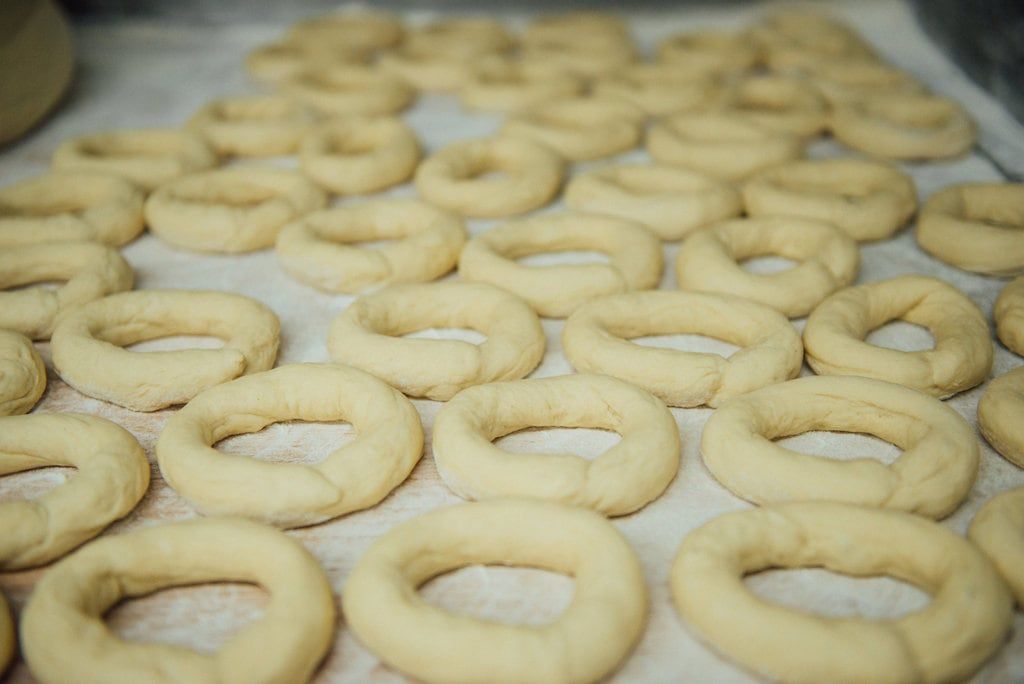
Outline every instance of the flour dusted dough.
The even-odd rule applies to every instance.
[[[46,386],[46,370],[41,357],[29,339],[16,332],[0,329],[0,416],[23,414],[31,410],[42,395]]]
[[[387,117],[353,117],[331,119],[319,125],[303,137],[299,152],[299,160],[303,173],[323,187],[335,193],[344,195],[367,194],[380,191],[408,180],[412,175],[420,158],[420,145],[414,131],[400,119]]]
[[[994,305],[993,316],[995,320],[997,335],[1004,345],[1016,354],[1024,356],[1024,276],[1020,276],[1009,283],[1002,289]]]
[[[1024,368],[1017,368],[992,380],[985,388],[978,405],[977,415],[980,431],[987,441],[1005,458],[1019,467],[1024,468]]]
[[[989,500],[973,518],[967,535],[991,560],[1013,593],[1019,605],[1024,606],[1024,487],[1003,492]]]

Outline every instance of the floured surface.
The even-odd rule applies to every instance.
[[[117,26],[89,26],[79,32],[80,70],[68,104],[44,128],[0,156],[0,185],[44,171],[55,146],[66,136],[107,129],[182,124],[204,102],[216,96],[260,90],[246,78],[242,62],[246,51],[279,35],[284,25],[166,26],[127,23]],[[652,598],[651,618],[641,643],[615,680],[748,682],[752,678],[698,643],[678,617],[669,598],[667,578],[671,561],[684,535],[707,519],[747,506],[715,482],[699,460],[699,435],[710,409],[673,410],[684,442],[680,473],[666,493],[639,513],[615,520],[642,558]],[[137,274],[137,288],[214,288],[244,293],[268,304],[281,317],[283,336],[279,363],[327,360],[326,340],[329,323],[352,299],[318,293],[290,279],[279,268],[273,251],[243,256],[205,256],[172,249],[148,234],[123,250]],[[972,85],[924,39],[904,4],[870,1],[853,6],[849,18],[895,65],[908,69],[940,93],[959,99],[980,119],[983,145],[1007,168],[1024,168],[1024,132],[997,104]],[[257,588],[233,585],[167,591],[115,609],[112,622],[117,632],[133,640],[153,639],[208,650],[261,611],[264,599]],[[291,534],[305,543],[324,566],[337,594],[361,553],[391,526],[425,511],[460,501],[440,483],[428,445],[437,402],[415,401],[426,429],[427,451],[408,481],[376,508]],[[436,579],[423,590],[430,601],[482,617],[535,624],[553,619],[571,598],[572,581],[543,571],[474,567]],[[921,592],[891,579],[853,580],[817,570],[764,572],[748,582],[759,595],[831,615],[897,616],[925,605]],[[929,273],[955,284],[988,313],[1004,280],[968,275],[941,264],[918,250],[909,229],[891,241],[864,246],[860,283],[907,273]],[[286,424],[224,442],[224,451],[270,460],[317,461],[351,436],[351,427],[341,423],[321,427]],[[498,128],[500,117],[463,114],[455,98],[430,96],[405,115],[430,150],[459,138],[488,135]],[[36,411],[81,411],[112,419],[136,435],[152,460],[155,438],[172,411],[138,414],[82,396],[59,381],[51,372],[49,389]],[[319,681],[390,682],[402,679],[358,645],[342,619],[333,648],[318,675]],[[752,10],[685,10],[636,16],[632,27],[646,49],[667,33],[711,26],[739,26],[754,15]],[[982,503],[998,492],[1024,484],[1024,474],[983,444],[980,475],[968,501],[943,524],[961,533]],[[952,162],[910,167],[922,198],[953,182],[1000,180],[997,170],[981,155]],[[155,470],[152,487],[136,511],[106,534],[194,516],[191,507],[165,485]],[[590,457],[615,441],[598,431],[532,431],[507,438],[509,450],[575,450]],[[787,440],[787,447],[810,453],[873,455],[887,461],[895,455],[893,448],[866,438],[816,433]],[[1018,612],[1013,639],[975,679],[982,682],[1024,681],[1024,615]],[[63,471],[48,469],[0,480],[0,500],[39,492],[58,481]],[[559,343],[562,321],[547,320],[548,351],[534,377],[570,373]],[[927,344],[927,333],[897,324],[876,333],[872,341],[910,350]],[[19,611],[41,571],[0,574],[0,587]],[[732,346],[695,336],[668,336],[643,342],[729,354]],[[948,402],[974,425],[980,387]],[[997,344],[994,374],[999,375],[1023,362]],[[672,269],[676,248],[668,246],[662,288],[675,288]],[[22,661],[8,674],[11,682],[31,681]],[[837,153],[838,147],[822,142],[811,150],[815,156]],[[475,220],[469,227],[476,234],[495,223]],[[636,150],[620,159],[645,160],[646,154]],[[407,185],[393,194],[412,195]],[[769,259],[755,268],[775,268]]]

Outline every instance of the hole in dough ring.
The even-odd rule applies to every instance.
[[[604,375],[575,374],[555,377],[486,384],[465,389],[440,409],[433,432],[433,456],[439,473],[449,489],[466,499],[489,499],[508,496],[544,499],[592,509],[610,516],[624,515],[638,510],[661,495],[679,469],[681,439],[673,417],[661,401],[638,387]],[[610,430],[621,434],[622,440],[592,461],[571,453],[509,453],[491,443],[495,439],[529,427],[583,427]]]
[[[744,32],[701,31],[703,32],[673,34],[658,44],[657,53],[658,60],[679,73],[698,75],[718,75],[735,74],[748,71],[755,67],[760,57],[758,45]]]
[[[545,146],[522,139],[502,138],[490,138],[457,142],[441,149],[421,163],[415,174],[415,185],[418,192],[426,201],[469,217],[484,218],[498,218],[526,212],[548,204],[559,190],[565,171],[561,157]],[[500,173],[499,177],[481,177],[490,173]]]
[[[406,478],[422,454],[423,436],[418,414],[406,397],[367,373],[344,366],[328,364],[291,364],[214,386],[197,395],[166,423],[155,450],[164,480],[206,515],[241,516],[283,527],[310,525],[376,505]],[[358,438],[332,451],[324,460],[314,465],[295,463],[269,463],[221,453],[211,446],[230,436],[259,431],[273,423],[292,420],[326,422],[343,420],[352,423]]]
[[[303,138],[299,151],[299,158],[302,172],[321,186],[335,193],[345,195],[374,193],[404,182],[412,176],[420,157],[420,146],[414,131],[401,120],[384,117],[369,118],[349,117],[330,121],[318,126]]]
[[[396,114],[408,108],[416,98],[416,91],[403,79],[370,67],[354,65],[314,68],[304,72],[281,84],[282,89],[290,96],[324,114],[335,115],[363,115],[368,116]]]
[[[569,207],[579,211],[604,214],[641,222],[665,241],[680,240],[693,230],[740,214],[742,209],[739,194],[731,185],[701,173],[663,164],[629,164],[603,167],[579,175],[570,180],[565,191],[565,200]]]
[[[143,210],[144,192],[132,183],[117,176],[99,173],[98,172],[50,172],[0,189],[0,247],[41,242],[84,241],[100,242],[112,246],[120,246],[133,240],[144,228]]]
[[[550,102],[579,95],[584,89],[584,80],[554,66],[541,63],[525,63],[495,58],[483,60],[473,69],[459,93],[463,106],[475,110],[509,112],[522,111]]]
[[[640,108],[650,116],[662,116],[694,109],[717,94],[719,85],[715,79],[703,74],[681,71],[674,65],[640,63],[631,65],[597,80],[592,87],[594,95],[600,98],[616,98],[623,99]]]
[[[439,278],[454,268],[466,239],[464,223],[458,215],[413,199],[389,199],[333,208],[311,213],[285,227],[279,235],[276,248],[283,269],[299,281],[329,292],[357,293],[372,287],[404,282],[427,282]],[[395,240],[378,248],[363,247],[359,244],[375,240]]]
[[[661,244],[656,235],[637,222],[594,214],[560,213],[511,221],[472,238],[463,249],[459,262],[459,276],[465,280],[492,284],[514,293],[528,302],[540,316],[559,318],[567,316],[581,304],[596,296],[627,291],[653,288],[659,283],[663,267]],[[533,254],[574,250],[593,250],[609,255],[608,264],[560,264],[539,267],[519,264],[515,260]]]
[[[175,129],[138,129],[90,134],[65,141],[55,151],[52,162],[54,170],[112,174],[126,179],[149,191],[170,180],[216,166],[219,160],[216,154],[200,136],[191,132]]]
[[[62,380],[84,394],[139,411],[152,411],[172,405],[185,403],[204,389],[239,376],[269,369],[276,359],[280,335],[280,325],[276,315],[262,303],[244,296],[219,291],[142,290],[111,295],[82,306],[66,315],[59,323],[51,339],[51,351],[54,365]],[[174,335],[211,335],[225,340],[221,349],[186,349],[169,351],[135,352],[120,348],[138,342]]]
[[[744,77],[723,90],[711,110],[735,111],[767,129],[806,138],[818,136],[827,128],[828,106],[823,97],[812,87],[797,78],[775,75],[761,75]]]
[[[520,379],[537,367],[543,356],[546,341],[538,317],[525,301],[496,287],[480,283],[444,282],[428,284],[395,285],[359,298],[333,321],[327,345],[332,359],[368,371],[409,396],[446,401],[464,387],[500,380]],[[404,339],[399,336],[431,328],[468,328],[488,336],[479,346],[457,339]]]
[[[534,500],[503,499],[438,508],[392,528],[361,557],[344,585],[343,612],[356,637],[383,661],[418,680],[456,682],[591,682],[603,679],[629,655],[646,622],[647,592],[638,558],[621,534],[606,519],[589,510]],[[414,593],[418,586],[443,573],[473,564],[522,565],[570,575],[576,582],[571,604],[555,622],[538,627],[505,624],[451,613],[426,602]]]
[[[562,345],[568,360],[580,372],[607,374],[630,382],[654,394],[671,406],[690,407],[706,405],[715,407],[732,397],[794,377],[799,373],[803,358],[799,335],[786,318],[775,310],[757,303],[729,296],[695,292],[652,291],[608,296],[593,300],[578,308],[566,322],[562,336]],[[703,334],[744,347],[728,358],[715,354],[642,346],[629,341],[640,336],[683,334]]]
[[[0,329],[0,416],[23,414],[29,412],[39,400],[46,387],[46,370],[42,359],[30,340],[21,334],[7,330]]]
[[[325,573],[300,543],[275,529],[239,519],[199,519],[152,526],[98,539],[52,567],[37,584],[21,619],[22,650],[32,673],[42,681],[137,681],[215,681],[229,684],[308,681],[331,644],[335,619],[334,600]],[[260,585],[269,595],[262,617],[243,628],[214,654],[203,654],[175,645],[135,642],[119,639],[103,623],[103,615],[120,600],[146,595],[164,588],[232,580]]]
[[[994,351],[987,320],[976,304],[955,288],[941,280],[925,276],[909,275],[847,288],[830,295],[809,315],[803,334],[808,365],[820,375],[856,375],[894,382],[940,398],[945,398],[984,382],[991,370]],[[928,328],[935,340],[934,349],[910,352],[876,346],[864,340],[870,332],[893,320],[901,320]]]
[[[1008,349],[1019,355],[1024,356],[1024,275],[1007,284],[1002,290],[996,300],[993,313],[998,337]]]
[[[128,514],[145,494],[150,478],[149,464],[141,447],[129,432],[104,419],[80,414],[62,413],[0,417],[0,476],[48,466],[69,466],[79,469],[67,481],[37,498],[0,503],[0,524],[6,532],[0,540],[0,570],[9,571],[38,566],[52,561],[97,535],[114,521]]]
[[[969,271],[996,276],[1011,276],[1024,273],[1024,183],[989,183],[985,184],[962,184],[948,187],[931,196],[923,205],[917,224],[916,236],[919,246],[925,251],[944,262]]]
[[[895,167],[885,163],[849,158],[834,158],[794,161],[766,169],[754,175],[741,189],[747,214],[754,217],[780,215],[803,217],[833,223],[857,241],[868,241],[888,238],[907,222],[917,208],[917,195],[913,180],[907,174]]]
[[[987,441],[1005,458],[1019,467],[1024,468],[1024,368],[1018,368],[990,381],[985,389],[978,404],[977,414],[980,431]]]
[[[118,251],[107,246],[89,242],[64,242],[31,244],[7,248],[0,252],[0,289],[56,280],[66,281],[57,289],[31,287],[10,292],[0,292],[0,328],[11,329],[36,340],[48,340],[60,317],[76,307],[107,295],[131,289],[134,281],[133,271]]]
[[[314,120],[310,110],[286,97],[271,95],[258,95],[222,98],[210,102],[201,108],[188,122],[188,127],[202,135],[219,154],[252,157],[269,157],[293,154]]]
[[[676,274],[680,289],[724,293],[766,304],[792,318],[804,316],[831,293],[854,282],[858,273],[860,257],[857,243],[834,225],[818,221],[789,217],[767,217],[723,222],[694,234],[685,241],[677,255]],[[743,260],[766,255],[780,256],[799,262],[796,266],[781,272],[764,275],[748,272],[741,264]]]
[[[1013,593],[1018,604],[1024,605],[1024,488],[1016,488],[1002,493],[989,500],[974,517],[968,531],[968,536],[991,560]]]
[[[243,167],[235,167],[190,175],[164,185],[150,195],[145,204],[145,215],[151,231],[166,242],[185,249],[222,253],[236,253],[254,251],[273,246],[279,232],[284,225],[311,211],[324,207],[327,202],[327,194],[297,172],[283,169]]]
[[[506,121],[501,130],[502,134],[510,137],[523,138],[548,146],[569,161],[584,161],[606,157],[633,149],[641,139],[643,126],[647,117],[643,110],[630,102],[617,98],[578,97],[543,104],[515,115]]]
[[[739,497],[758,504],[814,500],[834,501],[899,510],[939,519],[953,512],[968,494],[978,471],[979,449],[973,430],[958,413],[935,398],[901,386],[868,378],[811,376],[765,387],[732,400],[713,413],[702,432],[701,449],[703,460],[716,479]],[[774,440],[814,430],[871,434],[899,447],[903,452],[891,466],[869,458],[835,460],[799,453],[775,444]]]
[[[909,513],[828,502],[794,502],[722,515],[692,532],[683,543],[669,573],[675,606],[700,637],[730,659],[771,680],[798,682],[941,682],[965,680],[1002,645],[1012,621],[1012,597],[987,558],[967,540],[935,522]],[[769,603],[753,594],[743,582],[744,575],[772,568],[802,568],[819,567],[857,577],[886,575],[912,584],[933,596],[929,606],[898,619],[829,618]]]

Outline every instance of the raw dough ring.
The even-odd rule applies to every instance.
[[[298,43],[293,40],[284,40],[260,46],[247,54],[245,63],[250,75],[255,79],[277,85],[291,80],[308,71],[327,69],[365,62],[366,56],[345,46],[334,43]]]
[[[895,382],[940,398],[945,398],[984,382],[991,370],[994,350],[987,321],[976,305],[957,289],[939,279],[924,276],[908,275],[847,288],[828,296],[809,316],[803,334],[807,362],[816,373],[824,375],[857,375]],[[935,339],[934,349],[910,352],[876,346],[864,341],[868,333],[896,319],[926,327]]]
[[[732,111],[738,112],[768,129],[807,138],[817,136],[825,131],[828,120],[828,105],[822,96],[811,86],[799,79],[780,75],[760,75],[746,77],[737,81],[723,91],[717,102],[712,105],[712,111],[719,107],[727,112]]]
[[[349,117],[335,119],[318,126],[303,138],[299,151],[299,159],[302,172],[321,186],[335,193],[345,195],[374,193],[404,182],[411,177],[420,158],[420,144],[413,130],[400,119],[384,117],[365,118]]]
[[[968,540],[930,520],[907,513],[830,502],[794,502],[721,515],[689,535],[683,543],[670,571],[673,598],[681,615],[715,649],[749,669],[773,681],[854,683],[865,682],[947,682],[964,680],[1001,646],[1012,621],[1012,597],[988,560]],[[881,620],[822,617],[765,601],[750,591],[743,582],[744,575],[772,568],[800,568],[820,567],[858,577],[885,575],[913,584],[933,597],[929,606],[900,618]]]
[[[367,373],[337,364],[291,364],[217,385],[198,394],[166,423],[155,449],[163,479],[205,515],[241,516],[283,527],[310,525],[376,505],[405,479],[422,455],[423,436],[418,414],[406,397]],[[275,422],[292,421],[350,421],[358,434],[356,439],[339,447],[315,465],[296,463],[271,463],[219,453],[212,445],[232,435],[257,432]]]
[[[46,387],[46,370],[42,359],[30,340],[21,334],[6,330],[0,329],[0,416],[23,414],[29,412],[39,400]]]
[[[636,386],[605,375],[575,374],[544,378],[485,384],[463,390],[439,410],[433,430],[432,450],[436,466],[447,487],[466,499],[489,499],[508,496],[543,499],[592,509],[612,517],[634,512],[660,496],[676,474],[680,460],[680,437],[674,418],[662,402]],[[623,439],[592,461],[571,453],[508,453],[491,442],[498,438],[530,427],[574,427],[599,428],[619,433]]]
[[[506,499],[438,508],[392,528],[361,557],[343,587],[343,613],[358,639],[388,664],[420,681],[461,683],[594,682],[603,679],[626,658],[641,635],[646,619],[648,599],[641,566],[633,550],[613,525],[593,511],[541,501]],[[542,626],[511,625],[452,613],[422,600],[415,589],[435,576],[472,564],[522,565],[570,575],[576,582],[572,602],[556,621]]]
[[[282,84],[283,90],[291,96],[322,113],[332,115],[362,115],[367,116],[396,114],[408,108],[416,98],[416,92],[405,80],[370,67],[352,64],[341,66],[314,68],[301,73]]]
[[[65,141],[55,151],[52,161],[53,169],[62,171],[112,174],[126,179],[149,191],[168,181],[186,174],[208,169],[218,165],[218,156],[198,134],[178,129],[137,129],[86,135]]]
[[[714,78],[681,71],[674,65],[639,63],[631,65],[597,80],[592,87],[593,93],[598,97],[623,99],[639,107],[650,116],[668,115],[694,109],[716,94],[720,86]]]
[[[313,114],[309,109],[286,97],[274,95],[257,95],[220,98],[205,105],[188,121],[188,127],[202,135],[219,154],[252,157],[268,157],[288,155],[295,152],[301,140],[313,122]]]
[[[703,31],[692,33],[682,33],[671,35],[659,44],[657,50],[658,60],[677,72],[695,76],[736,74],[749,71],[755,67],[760,57],[758,45],[744,32]]]
[[[988,501],[974,517],[968,531],[968,536],[990,559],[1013,593],[1018,604],[1024,606],[1024,487],[1002,492]]]
[[[765,387],[730,401],[712,414],[701,435],[702,459],[715,478],[737,496],[757,504],[815,500],[833,501],[899,510],[939,519],[951,514],[967,496],[978,471],[979,447],[972,428],[957,412],[939,400],[899,385],[857,376],[834,377],[811,376]],[[899,447],[903,451],[891,466],[869,458],[835,460],[799,453],[776,444],[774,440],[816,430],[872,434]]]
[[[242,375],[263,371],[273,366],[279,345],[280,325],[274,312],[254,299],[226,292],[175,290],[142,290],[115,294],[82,306],[63,318],[52,335],[51,350],[54,366],[63,380],[82,393],[138,411],[151,411],[187,401],[204,389]],[[224,348],[142,352],[134,352],[120,348],[139,342],[173,335],[209,335],[224,339]]]
[[[563,162],[559,155],[546,147],[523,139],[501,138],[488,138],[456,142],[441,149],[421,163],[415,174],[415,183],[418,193],[429,202],[469,217],[484,218],[498,218],[526,212],[549,203],[558,191],[565,174]],[[503,176],[495,178],[482,177],[491,172],[501,172]]]
[[[522,111],[549,102],[579,95],[584,89],[584,80],[554,66],[541,63],[527,63],[493,58],[481,62],[470,74],[459,93],[462,104],[468,108],[476,110],[506,112]]]
[[[684,242],[677,256],[676,275],[680,289],[724,293],[756,301],[776,309],[790,318],[805,316],[830,294],[854,281],[859,270],[860,255],[856,242],[835,226],[824,222],[785,216],[729,220],[695,233]],[[784,271],[765,275],[749,272],[740,265],[744,260],[765,255],[781,256],[800,263]]]
[[[680,240],[694,230],[740,214],[742,209],[739,193],[729,184],[697,172],[662,164],[629,164],[601,167],[572,178],[565,189],[565,201],[570,208],[580,211],[598,213],[641,222],[665,241]]]
[[[134,272],[118,251],[107,246],[89,242],[32,243],[0,250],[0,289],[51,281],[66,281],[57,289],[32,287],[10,292],[0,292],[0,327],[16,331],[34,340],[48,340],[59,318],[76,307],[107,295],[131,289],[134,281]]]
[[[216,682],[244,684],[308,681],[332,642],[335,618],[334,598],[324,572],[301,543],[272,528],[239,519],[199,519],[152,526],[96,540],[52,567],[36,585],[21,620],[22,651],[34,676],[45,682]],[[120,640],[103,623],[103,615],[120,600],[146,595],[167,587],[231,581],[258,584],[269,594],[260,618],[239,630],[226,644],[212,654],[202,654],[180,646]]]
[[[511,221],[472,238],[463,249],[459,262],[459,275],[463,280],[490,283],[522,297],[541,316],[556,318],[566,317],[582,303],[597,296],[621,292],[654,288],[660,281],[663,265],[662,246],[656,235],[637,222],[608,216],[568,212],[544,215]],[[515,260],[530,255],[571,250],[592,250],[608,254],[608,264],[563,264],[543,266],[521,265]]]
[[[986,440],[1005,458],[1019,467],[1024,468],[1024,368],[1017,368],[991,381],[985,389],[979,401],[977,412],[979,428]]]
[[[523,138],[548,146],[569,161],[584,161],[606,157],[633,149],[640,141],[646,117],[645,111],[630,102],[617,98],[599,98],[590,96],[567,99],[546,103],[517,114],[507,120],[501,130],[502,134],[510,137]]]
[[[400,47],[381,54],[376,64],[383,72],[398,77],[421,92],[447,93],[456,91],[466,83],[472,70],[472,62],[477,58],[455,54],[451,54],[431,48],[406,43]]]
[[[329,292],[357,293],[371,287],[406,282],[428,282],[443,276],[455,267],[467,236],[462,219],[457,215],[417,200],[396,198],[342,206],[311,213],[284,228],[278,237],[277,254],[284,270],[299,281]],[[377,240],[394,241],[378,248],[363,247],[360,243]]]
[[[998,337],[1007,348],[1019,355],[1024,356],[1024,276],[1020,276],[1009,283],[1002,289],[995,303],[993,313]]]
[[[284,225],[307,213],[324,207],[327,202],[327,194],[297,172],[286,169],[247,167],[221,169],[187,176],[164,185],[150,195],[145,204],[145,215],[151,231],[166,242],[185,249],[223,253],[237,253],[258,250],[273,246],[279,232]]]
[[[356,300],[332,323],[327,343],[332,360],[366,370],[410,396],[446,401],[464,387],[495,381],[523,378],[538,365],[544,353],[545,339],[539,320],[528,304],[512,294],[486,284],[457,282],[442,282],[428,284],[394,285]],[[435,327],[469,328],[488,336],[479,346],[457,339],[402,339],[402,335]]]
[[[0,247],[43,242],[78,241],[85,240],[120,246],[133,240],[144,228],[143,212],[144,192],[130,182],[119,177],[102,173],[70,172],[50,172],[0,189]]]
[[[11,571],[42,565],[62,556],[84,542],[97,536],[106,527],[132,510],[146,492],[150,478],[150,468],[143,449],[131,434],[110,421],[82,414],[61,413],[0,417],[0,476],[51,466],[69,466],[79,469],[67,481],[37,498],[0,503],[0,525],[6,531],[0,538],[0,571]]]
[[[922,249],[944,262],[963,269],[988,275],[1011,276],[1024,273],[1024,183],[977,183],[950,186],[931,196],[922,207],[917,226],[917,242]]]
[[[633,383],[656,395],[671,406],[686,407],[706,405],[714,407],[735,396],[794,377],[799,373],[803,357],[799,335],[783,315],[758,303],[727,296],[695,292],[653,291],[615,295],[596,299],[578,308],[566,322],[562,336],[563,349],[569,361],[578,371],[607,374]],[[744,347],[726,359],[716,354],[647,347],[631,343],[632,339],[645,336],[696,332]]]
[[[748,214],[755,217],[778,215],[798,216],[833,223],[859,242],[889,238],[913,215],[917,207],[917,195],[913,180],[905,172],[889,164],[854,158],[832,158],[794,161],[766,169],[754,175],[742,188],[743,201]]]

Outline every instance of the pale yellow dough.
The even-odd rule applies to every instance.
[[[708,110],[714,112],[737,113],[770,130],[807,138],[818,136],[823,133],[828,122],[828,106],[823,97],[811,86],[801,79],[777,75],[753,75],[739,79],[722,89],[717,97],[709,98]]]
[[[588,161],[621,153],[635,148],[642,136],[646,115],[640,107],[620,98],[588,96],[566,99],[544,103],[509,118],[501,129],[501,134],[514,138],[523,138],[549,147],[569,161]]]
[[[360,641],[388,664],[420,681],[459,684],[583,683],[599,681],[616,669],[632,650],[646,623],[648,600],[641,565],[625,538],[601,515],[585,509],[534,500],[501,499],[439,508],[392,528],[361,557],[344,585],[343,608],[347,622]],[[536,627],[507,624],[450,613],[423,600],[415,589],[437,575],[473,564],[510,565],[536,567],[571,576],[576,582],[571,604],[555,622]]]
[[[318,184],[334,193],[346,195],[375,193],[403,182],[411,177],[420,158],[420,145],[414,131],[400,119],[385,117],[344,117],[329,120],[316,127],[303,138],[299,151],[299,159],[302,172]]]
[[[978,404],[977,413],[979,428],[986,440],[1005,458],[1019,467],[1024,468],[1024,368],[1017,368],[994,379],[986,386]]]
[[[579,95],[584,89],[584,80],[553,65],[541,63],[527,63],[492,57],[481,61],[473,67],[459,91],[460,100],[465,107],[475,110],[509,112],[526,110],[545,103]]]
[[[47,380],[45,367],[41,357],[30,340],[21,334],[11,331],[0,329],[0,416],[24,414],[31,410],[44,392]]]
[[[280,85],[287,95],[324,114],[332,116],[343,116],[358,115],[367,116],[396,114],[408,108],[416,98],[416,91],[405,80],[370,67],[354,64],[312,68],[289,79]]]
[[[973,518],[967,535],[991,560],[1013,593],[1019,605],[1024,606],[1024,487],[1003,492],[989,500]]]
[[[32,674],[44,684],[71,682],[82,684],[127,684],[146,682],[165,684],[290,684],[308,681],[331,644],[335,622],[334,598],[323,570],[301,544],[278,530],[243,520],[225,518],[192,520],[152,526],[95,540],[50,569],[37,584],[21,619],[21,648]],[[229,581],[257,584],[269,594],[260,617],[234,634],[222,647],[208,655],[175,645],[127,641],[116,636],[103,622],[103,615],[121,600],[144,596],[164,588]]]
[[[266,157],[287,155],[295,152],[302,138],[314,122],[314,116],[310,110],[290,99],[279,95],[256,95],[220,98],[205,105],[189,120],[188,127],[203,136],[219,154],[252,157]]]
[[[679,73],[695,76],[714,75],[731,75],[748,71],[755,67],[760,57],[759,46],[744,32],[703,31],[695,33],[684,33],[674,34],[665,39],[658,45],[657,54],[658,60]]]
[[[693,74],[674,65],[651,63],[632,64],[596,80],[592,87],[593,93],[598,97],[623,99],[639,107],[650,116],[663,116],[693,110],[716,95],[721,87],[717,79],[701,74]]]
[[[353,53],[366,54],[395,45],[402,41],[405,31],[400,18],[387,12],[375,11],[353,10],[354,11],[333,12],[303,20],[293,25],[287,35],[287,39],[299,44],[326,45],[334,45],[343,46]]]
[[[886,65],[872,58],[839,58],[820,60],[801,65],[800,71],[832,106],[839,106],[845,103],[875,96],[906,93],[922,93],[925,89],[915,78],[908,73]]]
[[[245,64],[250,75],[255,79],[277,85],[295,79],[305,72],[319,70],[327,70],[348,65],[365,63],[368,56],[358,50],[354,50],[343,44],[298,42],[288,39],[259,46],[246,56]]]
[[[1024,276],[1020,276],[1004,286],[996,300],[994,307],[993,315],[999,340],[1009,349],[1020,356],[1024,356]]]
[[[504,52],[513,46],[514,40],[500,21],[494,19],[471,17],[457,17],[436,21],[415,28],[407,34],[403,44],[423,53],[436,53],[469,61],[484,55]]]
[[[680,436],[672,415],[660,400],[638,387],[605,375],[574,374],[561,376],[485,384],[463,390],[441,408],[433,428],[432,452],[437,469],[448,488],[466,499],[490,499],[509,496],[542,499],[593,509],[610,516],[632,513],[660,496],[678,471],[680,459]],[[618,433],[622,440],[592,461],[572,453],[508,453],[492,443],[495,439],[525,428],[570,427],[598,428]]]
[[[98,534],[111,523],[130,512],[146,492],[150,478],[150,467],[142,448],[130,433],[109,421],[88,415],[61,413],[0,417],[0,476],[53,466],[69,466],[78,469],[66,482],[34,499],[0,502],[0,528],[6,530],[0,538],[0,571],[11,571],[42,565],[60,557]]]

